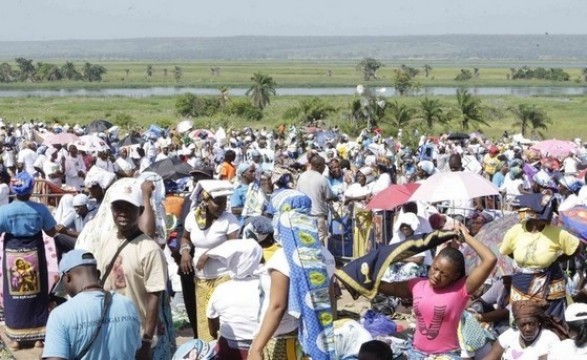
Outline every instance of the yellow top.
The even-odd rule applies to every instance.
[[[548,225],[540,232],[533,233],[526,230],[523,223],[513,226],[505,235],[502,243],[500,246],[500,253],[506,256],[512,254],[517,264],[521,267],[533,269],[542,269],[546,268],[556,261],[557,258],[563,254],[568,255],[572,255],[576,250],[579,245],[579,239],[561,228]]]

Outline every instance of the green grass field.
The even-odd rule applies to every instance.
[[[175,97],[153,97],[140,99],[123,97],[95,98],[91,97],[35,98],[10,98],[0,99],[0,116],[12,123],[26,121],[30,119],[41,119],[51,122],[57,121],[72,125],[76,123],[83,124],[95,119],[108,119],[115,122],[118,115],[129,115],[136,124],[144,128],[150,124],[164,124],[175,123],[181,119],[175,112]],[[483,126],[479,128],[490,137],[498,137],[506,130],[512,132],[520,132],[512,127],[514,116],[507,111],[508,107],[524,103],[540,106],[547,112],[552,121],[545,134],[549,137],[568,139],[579,137],[587,138],[587,97],[529,97],[525,98],[509,96],[488,96],[482,98],[483,104],[497,110],[501,117],[489,121],[490,127]],[[245,126],[262,127],[260,126],[274,127],[281,123],[292,123],[282,117],[286,110],[297,105],[302,96],[279,96],[272,99],[271,105],[264,110],[264,119],[253,123],[243,119],[218,115],[212,118],[198,118],[194,120],[197,127],[213,127],[221,125],[227,127],[241,128]],[[348,112],[352,96],[326,96],[321,98],[339,110],[326,121],[326,125],[339,125],[343,129],[349,127]],[[460,130],[455,122],[447,126],[437,126],[428,133],[435,134],[443,131]],[[405,97],[397,100],[416,108],[421,97]],[[444,106],[448,107],[456,105],[455,97],[438,96]],[[395,135],[390,132],[390,125],[384,122],[379,125],[386,131],[385,135]],[[414,118],[412,125],[418,125],[419,120]]]
[[[0,89],[21,88],[98,88],[168,86],[189,86],[217,88],[222,86],[247,88],[250,84],[250,78],[254,72],[261,72],[272,76],[279,87],[318,87],[355,86],[360,83],[364,83],[362,72],[356,69],[357,62],[346,61],[297,61],[293,62],[279,61],[216,61],[174,62],[111,62],[89,61],[104,66],[107,70],[102,82],[63,81],[28,83],[0,83]],[[443,61],[417,61],[408,60],[400,62],[383,62],[384,66],[377,73],[378,79],[367,83],[372,86],[391,86],[394,70],[403,64],[419,69],[420,73],[417,78],[422,86],[587,86],[582,76],[582,69],[586,66],[572,63],[564,67],[571,77],[571,81],[559,82],[540,80],[507,80],[511,63],[505,64],[501,62],[477,61],[454,63]],[[462,67],[472,71],[475,67],[480,69],[480,77],[463,82],[453,80]],[[512,63],[517,67],[527,66],[549,68],[552,64],[545,62],[523,63]],[[174,80],[173,70],[176,65],[183,69],[183,75],[179,82]],[[154,72],[151,78],[144,76],[148,65],[153,65]],[[432,70],[428,78],[424,76],[424,64],[430,65]],[[219,75],[213,75],[210,68],[220,68]],[[63,60],[46,62],[62,66]],[[78,71],[82,68],[83,62],[75,62]],[[164,69],[168,69],[167,76],[164,76]],[[129,70],[127,78],[125,69]]]
[[[107,71],[102,82],[96,83],[66,81],[33,83],[18,83],[0,84],[0,89],[79,88],[114,88],[160,86],[177,86],[246,88],[250,86],[250,78],[254,72],[261,72],[272,76],[279,87],[326,87],[355,86],[362,83],[371,87],[380,86],[391,87],[393,70],[403,63],[421,70],[418,79],[422,86],[587,86],[582,79],[582,64],[569,62],[564,68],[571,76],[571,81],[565,82],[507,80],[506,76],[512,63],[477,61],[455,63],[443,61],[406,61],[400,62],[387,62],[378,72],[379,80],[367,82],[363,81],[361,72],[356,69],[356,62],[346,61],[201,61],[185,63],[159,62],[108,62],[90,61],[105,67]],[[27,97],[23,98],[0,98],[0,117],[12,123],[35,119],[73,124],[83,124],[95,119],[105,118],[114,121],[122,115],[128,116],[139,126],[144,127],[150,124],[171,124],[180,120],[175,110],[176,97],[129,98],[125,97],[61,97],[41,98]],[[537,105],[547,112],[552,122],[545,136],[566,139],[587,136],[587,96],[554,97],[483,96],[482,100],[484,104],[496,110],[498,116],[490,121],[491,126],[479,128],[490,137],[500,136],[505,130],[519,132],[512,128],[513,116],[507,109],[522,103]],[[264,118],[256,123],[237,118],[227,118],[221,115],[210,118],[194,119],[198,127],[208,127],[222,125],[226,127],[261,126],[271,126],[290,121],[284,119],[284,112],[298,104],[302,96],[279,96],[272,98],[271,104],[264,112]],[[353,96],[321,96],[338,111],[328,119],[327,124],[349,129],[349,106]],[[464,82],[453,81],[460,68],[474,69],[480,68],[480,77]],[[422,97],[409,96],[397,99],[415,108]],[[455,124],[425,130],[433,134],[443,131],[460,130]],[[457,101],[454,96],[438,96],[445,107],[453,107]],[[174,66],[182,66],[183,76],[177,83],[172,76]],[[513,64],[519,67],[525,65],[548,68],[550,64],[546,62]],[[423,64],[428,64],[432,67],[431,76],[424,78]],[[154,73],[150,79],[146,78],[145,71],[148,65],[153,65]],[[379,125],[391,135],[390,125],[385,122]],[[220,69],[220,75],[212,75],[211,67]],[[168,70],[167,78],[163,74],[163,68]],[[79,62],[75,64],[79,70],[83,64]],[[418,118],[411,123],[418,126]],[[125,69],[129,70],[127,79]]]

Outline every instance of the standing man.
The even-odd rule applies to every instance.
[[[328,227],[327,220],[329,212],[328,202],[332,200],[336,200],[336,196],[332,192],[329,182],[323,174],[325,167],[325,159],[318,155],[313,155],[310,160],[311,168],[301,174],[297,182],[297,190],[307,195],[312,201],[311,215],[317,219],[319,237],[323,245],[326,246],[328,239]]]
[[[104,290],[112,290],[131,299],[137,308],[141,322],[142,345],[136,355],[138,359],[169,359],[175,350],[175,338],[174,331],[170,318],[169,300],[166,290],[168,277],[166,260],[162,250],[156,242],[139,228],[139,218],[145,210],[145,201],[141,187],[136,180],[128,179],[125,185],[112,196],[110,208],[115,225],[115,229],[103,235],[100,249],[97,253],[98,268],[104,273],[110,268],[109,274],[104,274]]]
[[[72,359],[80,356],[82,351],[87,348],[84,359],[135,359],[135,354],[141,346],[140,325],[140,318],[136,308],[130,299],[115,293],[106,293],[100,284],[96,260],[92,254],[82,249],[77,249],[71,251],[64,256],[59,265],[60,280],[58,285],[72,298],[52,311],[47,322],[43,359]]]
[[[74,188],[78,191],[81,191],[83,184],[84,179],[86,172],[86,166],[83,160],[82,156],[79,155],[77,147],[74,145],[69,145],[69,152],[68,156],[64,157],[64,164],[63,165],[65,173],[66,185],[70,186]]]

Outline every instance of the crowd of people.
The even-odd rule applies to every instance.
[[[95,130],[85,126],[52,125],[33,121],[21,124],[0,123],[0,231],[4,239],[2,301],[8,349],[15,351],[28,346],[43,347],[43,359],[302,359],[458,359],[587,359],[587,294],[582,231],[561,221],[566,212],[587,206],[585,172],[587,151],[579,139],[567,143],[568,150],[551,153],[507,136],[491,141],[477,133],[423,137],[413,149],[402,145],[402,134],[386,138],[380,129],[365,130],[355,139],[334,128],[280,126],[274,129],[197,129],[187,120],[168,130],[154,127],[122,137],[117,126]],[[393,208],[372,206],[372,200],[392,185],[423,184],[448,171],[474,173],[495,188],[498,195],[449,199],[439,202],[405,200]],[[371,285],[372,310],[391,316],[410,313],[415,325],[405,333],[378,337],[356,320],[338,318],[337,304],[345,287],[352,291],[358,283]],[[179,309],[186,313],[194,339],[177,348],[173,320]],[[495,223],[501,240],[493,247],[478,236]],[[339,272],[358,264],[358,278],[350,279]],[[57,270],[51,277],[51,262]]]

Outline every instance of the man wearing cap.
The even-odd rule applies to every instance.
[[[139,218],[144,210],[144,199],[141,187],[137,181],[133,181],[112,195],[111,212],[116,229],[104,235],[100,249],[96,252],[98,267],[102,273],[106,273],[106,269],[112,269],[103,280],[105,290],[111,290],[130,298],[137,307],[141,321],[142,343],[141,348],[137,354],[137,358],[144,359],[151,359],[170,358],[175,348],[175,339],[172,325],[163,314],[165,310],[169,311],[169,300],[165,292],[168,278],[166,261],[162,250],[154,240],[140,230],[139,225]]]
[[[97,210],[93,205],[90,205],[88,196],[84,194],[77,194],[73,199],[72,204],[76,214],[70,223],[57,225],[56,229],[59,234],[55,237],[57,250],[60,255],[74,249],[76,240],[86,224],[95,217]]]
[[[75,249],[65,255],[59,264],[60,279],[57,288],[67,293],[72,298],[54,309],[49,316],[46,329],[46,345],[43,351],[43,359],[69,359],[78,358],[86,350],[85,359],[135,359],[135,355],[141,346],[140,318],[136,308],[132,301],[126,297],[116,293],[110,293],[108,299],[100,283],[96,260],[92,254],[82,249]]]

